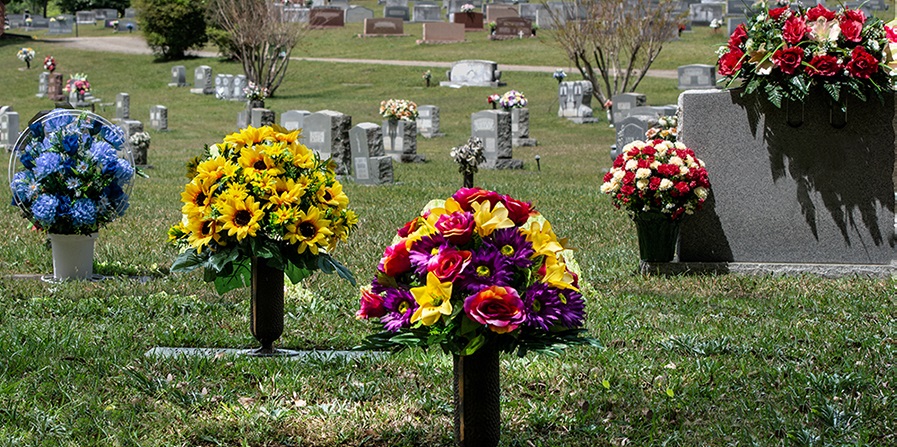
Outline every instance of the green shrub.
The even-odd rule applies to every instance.
[[[148,44],[153,50],[157,57],[164,59],[176,59],[183,58],[187,50],[193,48],[199,48],[207,42],[205,11],[204,3],[190,0],[135,0],[135,6],[138,10],[138,21]]]

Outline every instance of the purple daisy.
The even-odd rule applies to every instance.
[[[488,240],[484,242],[494,247],[512,265],[519,268],[525,269],[532,266],[532,262],[530,258],[534,252],[531,243],[526,241],[526,237],[515,227],[495,231]]]
[[[492,286],[511,286],[510,282],[513,276],[512,267],[508,261],[498,250],[488,245],[483,245],[480,249],[474,253],[471,261],[459,277],[458,283],[461,288],[471,293],[475,293],[485,287]]]
[[[441,245],[445,243],[444,237],[437,234],[425,236],[412,244],[409,250],[409,256],[411,264],[415,271],[419,275],[426,276],[428,263],[437,256]]]
[[[559,290],[551,287],[543,283],[537,282],[527,289],[523,299],[527,317],[524,323],[527,326],[541,329],[547,331],[559,321],[561,314],[561,310],[562,304],[560,299]]]
[[[398,332],[404,328],[409,328],[411,325],[410,318],[419,306],[408,289],[390,288],[386,290],[383,304],[386,310],[386,314],[380,318],[380,322],[383,324],[385,329],[392,332]]]
[[[561,290],[559,296],[561,304],[560,311],[560,321],[562,325],[568,328],[575,328],[583,325],[585,303],[581,294],[572,290]]]

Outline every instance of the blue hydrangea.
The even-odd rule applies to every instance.
[[[115,127],[115,128],[104,126],[100,132],[104,140],[116,148],[121,148],[124,143],[124,138],[123,131],[119,128]]]
[[[13,178],[12,187],[15,197],[17,201],[27,205],[34,199],[38,186],[30,172],[24,171],[16,173]]]
[[[71,207],[71,218],[75,227],[89,226],[96,223],[97,209],[93,201],[87,198],[76,200]]]
[[[35,160],[35,166],[33,170],[35,177],[39,180],[58,171],[62,168],[62,158],[59,153],[47,152],[38,156]]]
[[[52,133],[60,129],[64,128],[71,123],[75,121],[75,117],[64,110],[58,109],[50,112],[44,122],[44,128],[47,134]]]
[[[30,133],[35,140],[42,140],[44,137],[44,129],[42,124],[40,121],[36,121],[28,126]]]
[[[62,139],[62,147],[65,153],[71,156],[77,154],[81,141],[79,134],[65,134]]]
[[[34,217],[42,226],[50,226],[55,220],[56,216],[56,212],[59,202],[56,197],[48,194],[41,194],[32,205],[31,210]]]
[[[97,161],[99,165],[103,166],[105,171],[106,166],[115,166],[117,157],[115,149],[108,143],[103,141],[98,141],[93,144],[90,149],[91,156]]]
[[[130,181],[134,174],[134,169],[128,161],[118,157],[115,171],[115,175],[116,181],[120,184],[125,184]]]

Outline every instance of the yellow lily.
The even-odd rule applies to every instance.
[[[529,229],[523,229],[527,241],[531,243],[535,252],[532,256],[533,258],[542,255],[554,257],[556,253],[561,252],[564,248],[562,244],[557,238],[551,227],[550,223],[547,221],[541,224],[537,221],[532,221]]]
[[[426,286],[413,288],[410,290],[419,306],[412,316],[410,322],[415,323],[420,320],[424,326],[430,326],[436,323],[440,319],[442,315],[451,315],[452,311],[452,306],[450,300],[452,292],[452,282],[441,283],[437,277],[430,271],[427,276],[427,282]]]
[[[493,209],[489,200],[484,202],[470,204],[474,210],[474,220],[476,224],[476,231],[482,237],[488,236],[496,230],[515,227],[514,222],[508,218],[508,210],[501,202],[497,203]]]

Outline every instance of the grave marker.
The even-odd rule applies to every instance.
[[[634,141],[644,141],[646,138],[646,133],[650,126],[649,120],[642,116],[628,116],[620,121],[615,121],[616,139],[616,146],[619,150],[623,150],[626,145]]]
[[[65,95],[63,91],[63,75],[59,73],[53,73],[49,75],[48,91],[47,95],[50,100],[57,102],[65,99]]]
[[[232,85],[232,90],[231,94],[230,99],[236,101],[246,101],[246,95],[244,89],[247,85],[247,81],[245,75],[238,75],[233,78]]]
[[[39,76],[39,90],[35,97],[43,98],[47,96],[48,91],[48,87],[50,72],[42,72]]]
[[[463,24],[456,23],[436,22],[427,22],[422,25],[423,31],[423,36],[422,43],[446,43],[463,42],[465,39],[465,29]]]
[[[440,82],[440,86],[468,86],[497,87],[503,85],[500,81],[501,75],[501,71],[497,70],[497,63],[485,60],[461,60],[463,61],[454,62],[451,69],[447,74],[449,81]]]
[[[489,39],[502,40],[515,38],[530,37],[532,36],[532,22],[529,18],[515,17],[501,17],[496,20],[496,27],[494,32]]]
[[[384,17],[389,18],[395,18],[400,19],[404,21],[410,21],[410,14],[408,6],[385,6],[384,9]]]
[[[479,12],[454,12],[450,14],[451,22],[463,24],[465,28],[465,31],[483,31],[484,15]]]
[[[275,123],[275,113],[271,110],[263,108],[252,108],[250,114],[250,124],[254,127],[258,128],[270,125]]]
[[[683,90],[716,88],[716,67],[711,65],[699,64],[694,64],[677,67],[678,79],[678,89]]]
[[[442,22],[442,16],[440,7],[436,5],[426,5],[419,2],[413,6],[413,22]]]
[[[446,135],[440,132],[440,112],[439,107],[432,105],[423,105],[418,107],[418,117],[416,121],[417,123],[418,133],[425,138],[430,138],[442,136]]]
[[[724,16],[725,3],[721,2],[716,2],[714,3],[706,3],[690,4],[688,18],[692,25],[706,26],[715,19],[721,21]]]
[[[612,96],[612,115],[614,123],[616,123],[620,121],[628,115],[631,109],[641,106],[646,105],[646,97],[644,94],[636,93],[625,93]]]
[[[281,114],[281,126],[290,131],[299,129],[303,130],[303,135],[305,132],[304,120],[311,112],[304,110],[289,110]]]
[[[5,147],[9,152],[13,149],[19,136],[19,124],[20,126],[19,114],[7,108],[4,113],[0,114],[0,147]]]
[[[49,34],[70,34],[74,32],[73,25],[73,20],[69,20],[66,16],[64,19],[61,15],[60,17],[54,18],[48,22]]]
[[[402,19],[398,18],[372,18],[364,20],[364,36],[389,36],[387,35],[399,36],[404,35],[404,23]]]
[[[201,65],[194,70],[194,87],[189,92],[196,94],[213,94],[215,91],[213,84],[212,71],[211,67],[205,65]]]
[[[171,72],[171,79],[167,86],[174,87],[182,87],[187,85],[186,80],[186,70],[184,65],[180,65],[172,67]]]
[[[95,25],[97,20],[95,12],[91,11],[76,11],[76,24],[84,24]]]
[[[115,116],[117,120],[125,120],[130,119],[130,98],[128,93],[118,93],[116,96],[116,103],[115,101],[116,112]]]
[[[319,153],[322,160],[326,160],[332,158],[337,165],[337,174],[347,174],[351,156],[348,132],[351,126],[351,117],[341,113],[329,110],[323,110],[318,112],[312,113],[305,117],[304,123],[305,127],[302,134],[303,143],[311,149]]]
[[[342,9],[338,8],[314,8],[310,10],[309,25],[313,28],[325,28],[344,27],[344,13]]]
[[[365,19],[372,18],[374,17],[374,12],[370,9],[360,6],[351,6],[345,13],[345,23],[363,23]]]
[[[160,131],[168,131],[168,111],[167,107],[160,105],[155,105],[150,108],[150,127],[155,130]]]
[[[537,146],[537,140],[529,137],[529,115],[528,108],[514,108],[510,110],[511,118],[512,147],[527,146]]]
[[[563,117],[578,124],[599,122],[598,118],[593,116],[593,110],[591,106],[592,92],[592,84],[588,81],[567,81],[559,83],[558,92],[559,104],[558,117]]]
[[[485,20],[487,22],[494,22],[498,19],[507,17],[514,18],[519,18],[520,15],[516,6],[504,4],[492,4],[486,5]]]
[[[310,15],[310,9],[303,7],[285,6],[283,10],[283,19],[285,22],[296,23],[308,23]]]
[[[425,157],[417,154],[417,126],[416,121],[393,120],[385,120],[382,127],[383,137],[383,145],[387,155],[391,156],[394,160],[406,163],[417,163],[425,161]]]
[[[485,110],[471,114],[471,136],[479,138],[483,141],[486,161],[480,166],[487,169],[523,169],[523,164],[522,160],[513,159],[511,129],[511,118],[510,113],[498,110]]]
[[[393,159],[384,152],[381,128],[375,123],[360,123],[349,130],[352,165],[352,174],[356,182],[360,184],[372,185],[393,183]]]

